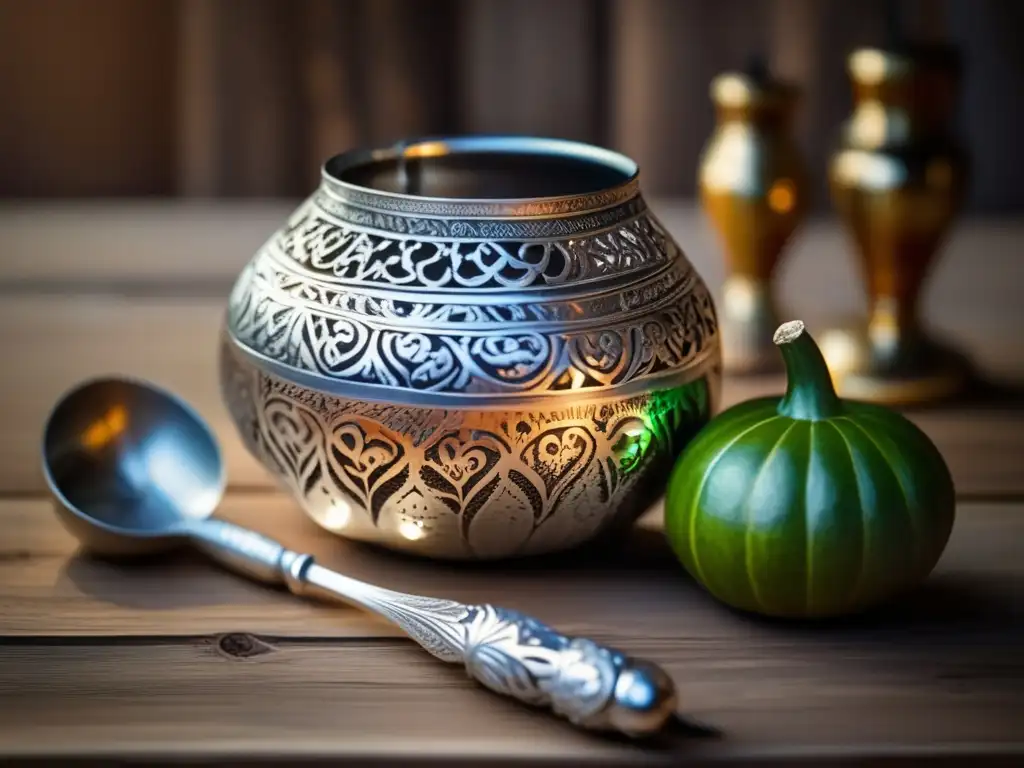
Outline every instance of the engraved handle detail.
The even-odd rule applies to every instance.
[[[517,612],[490,605],[475,606],[466,621],[467,635],[465,662],[470,675],[490,689],[513,696],[534,705],[549,706],[558,714],[581,724],[590,720],[609,703],[623,656],[589,641],[571,640],[536,620]]]
[[[515,611],[491,605],[473,606],[463,622],[466,627],[465,665],[470,675],[491,690],[512,696],[534,706],[544,706],[578,726],[602,730],[615,730],[635,736],[656,732],[674,712],[676,703],[674,686],[668,675],[656,665],[635,660],[616,650],[587,639],[564,636],[540,621]]]
[[[315,564],[311,556],[290,551],[267,537],[221,520],[205,520],[190,531],[193,541],[211,557],[237,572],[266,583],[283,584],[296,594],[331,598],[369,610],[394,623],[436,658],[451,663],[463,663],[469,675],[486,688],[536,707],[546,707],[576,725],[587,728],[618,731],[635,737],[658,731],[674,712],[676,700],[673,682],[661,668],[586,639],[566,637],[545,624],[519,612],[487,604],[470,606],[454,601],[400,593],[355,580]]]
[[[586,639],[566,637],[540,621],[515,611],[491,605],[466,605],[453,601],[395,592],[356,581],[314,564],[306,572],[307,581],[322,591],[355,602],[393,622],[435,657],[447,662],[464,664],[469,676],[492,691],[538,707],[546,707],[576,725],[590,729],[613,730],[637,737],[658,731],[674,713],[677,698],[671,678],[657,665],[630,657]]]

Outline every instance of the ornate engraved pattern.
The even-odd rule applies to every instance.
[[[508,290],[540,286],[554,286],[611,276],[619,278],[626,274],[663,266],[674,260],[678,252],[660,225],[649,215],[635,217],[613,228],[567,240],[448,239],[426,240],[419,236],[385,235],[324,216],[316,207],[308,206],[306,214],[293,221],[266,244],[264,251],[280,256],[320,280],[342,282],[348,286],[417,288],[433,290],[451,288]]]
[[[611,228],[564,240],[432,240],[399,234],[387,235],[335,220],[317,204],[323,190],[299,208],[242,272],[229,299],[228,326],[236,341],[265,360],[330,381],[380,389],[384,399],[411,404],[426,393],[434,397],[473,395],[475,399],[543,396],[549,393],[597,392],[612,387],[642,388],[644,380],[686,380],[688,371],[718,349],[717,320],[710,293],[660,224],[646,211]],[[568,295],[566,287],[581,286]]]
[[[285,303],[271,293],[246,292],[231,305],[229,317],[233,334],[241,343],[284,365],[346,382],[422,392],[532,393],[596,390],[695,366],[716,346],[717,325],[711,295],[699,281],[683,294],[678,303],[649,313],[637,321],[572,335],[562,332],[531,332],[526,324],[519,330],[477,330],[446,334],[437,330],[404,330],[307,305]]]
[[[536,706],[547,706],[571,722],[584,725],[592,723],[611,702],[617,677],[625,661],[624,656],[584,639],[569,639],[537,620],[518,612],[490,605],[472,607],[462,623],[467,627],[465,662],[469,674],[488,688]]]
[[[592,325],[604,318],[660,308],[669,303],[676,303],[695,288],[698,279],[691,265],[681,258],[664,269],[617,291],[585,295],[572,299],[555,299],[506,303],[467,303],[454,293],[447,301],[433,300],[330,283],[308,276],[266,255],[253,261],[244,277],[246,289],[239,292],[235,306],[242,304],[251,308],[252,298],[297,306],[308,304],[330,313],[363,317],[369,322],[381,322],[393,326],[437,328],[452,325],[492,326],[552,324]]]
[[[672,463],[688,439],[709,419],[720,389],[718,324],[711,294],[662,225],[646,208],[632,181],[605,193],[531,203],[443,201],[371,193],[326,180],[243,270],[230,296],[222,359],[225,400],[248,448],[288,487],[313,519],[338,534],[443,558],[496,558],[562,550],[635,518],[660,494]]]
[[[471,608],[463,604],[450,600],[400,593],[375,587],[359,592],[360,601],[395,623],[432,655],[445,662],[454,663],[462,662],[465,656],[466,634],[463,624],[472,612]]]
[[[557,550],[582,542],[608,526],[633,519],[653,502],[679,451],[709,418],[719,386],[719,369],[706,366],[701,378],[680,388],[563,409],[549,404],[544,411],[457,411],[378,404],[330,396],[255,370],[225,335],[222,345],[222,376],[228,381],[252,370],[256,385],[248,390],[225,390],[229,409],[245,443],[291,492],[312,518],[322,524],[330,509],[345,508],[347,524],[334,532],[430,555],[455,558],[493,558]]]
[[[396,235],[443,238],[472,239],[502,239],[519,240],[563,238],[607,228],[636,216],[647,209],[641,197],[636,196],[621,205],[580,215],[557,218],[527,219],[483,219],[423,218],[353,206],[324,190],[319,190],[314,199],[316,206],[335,220]]]
[[[366,584],[346,582],[338,591],[391,620],[434,656],[449,663],[463,663],[469,676],[490,690],[536,707],[548,707],[555,713],[580,726],[599,729],[619,729],[614,710],[623,705],[632,710],[643,709],[655,716],[647,722],[652,730],[660,725],[658,718],[670,715],[675,692],[667,689],[647,702],[617,701],[616,684],[623,671],[636,668],[632,660],[620,652],[584,638],[568,638],[547,625],[520,612],[488,604],[468,606],[449,600],[399,593]]]
[[[450,217],[456,218],[471,217],[494,218],[555,217],[602,209],[620,204],[638,195],[638,183],[635,179],[611,189],[589,194],[522,202],[443,200],[381,194],[325,178],[322,186],[338,198],[357,206],[374,210],[411,215]]]

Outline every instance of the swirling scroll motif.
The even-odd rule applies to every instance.
[[[519,332],[499,337],[495,336],[477,337],[470,342],[465,356],[484,377],[508,384],[523,384],[529,382],[550,364],[554,346],[549,338],[537,333]]]
[[[325,217],[310,207],[305,218],[282,230],[267,249],[329,280],[340,280],[350,284],[408,286],[435,289],[451,287],[519,289],[536,285],[562,285],[572,281],[645,270],[666,264],[677,255],[658,223],[648,215],[641,215],[602,232],[565,241],[553,240],[519,242],[500,240],[419,240],[403,235],[387,236]]]
[[[557,713],[576,723],[586,723],[604,709],[611,699],[621,663],[610,651],[586,640],[571,640],[535,619],[516,612],[490,605],[474,606],[463,622],[467,627],[465,654],[465,664],[471,676],[490,689],[536,706],[548,705]]]
[[[453,513],[461,515],[461,526],[464,538],[469,539],[469,528],[477,513],[490,498],[502,482],[500,470],[502,460],[510,451],[509,443],[496,434],[479,430],[457,430],[445,434],[424,452],[425,461],[420,471],[421,480],[436,493],[438,499],[449,507]]]
[[[465,385],[470,373],[463,365],[456,352],[457,346],[451,344],[449,340],[422,333],[402,333],[386,331],[380,334],[380,345],[382,362],[386,363],[387,375],[411,388],[418,389],[462,389]]]
[[[236,286],[229,311],[229,329],[239,343],[272,360],[338,380],[414,391],[493,393],[596,390],[691,366],[717,344],[717,322],[708,288],[684,271],[676,274],[667,285],[676,293],[646,314],[594,329],[571,332],[536,331],[520,321],[527,308],[459,307],[452,305],[421,305],[398,298],[347,295],[349,309],[340,312],[323,303],[325,289],[258,258]],[[376,319],[390,316],[416,320],[423,314],[423,321],[407,329]],[[447,329],[448,322],[472,323],[474,319],[487,318],[479,327]],[[619,297],[632,302],[625,290]],[[569,311],[568,304],[556,312]]]
[[[391,437],[377,425],[364,425],[349,417],[332,427],[330,443],[327,453],[327,469],[337,487],[370,514],[375,525],[383,504],[405,483],[409,475],[409,469],[405,457],[405,450],[400,440]]]
[[[296,312],[292,306],[275,301],[269,297],[261,285],[259,263],[250,265],[243,273],[232,292],[228,308],[228,325],[235,337],[269,357],[280,359],[289,359],[297,353],[307,364],[313,364],[315,355],[306,344],[294,340],[295,328],[305,317],[304,313]]]
[[[414,639],[431,654],[445,662],[456,663],[464,660],[466,632],[462,624],[471,611],[467,606],[450,600],[398,593],[382,589],[375,588],[360,596],[370,607],[387,617]]]
[[[222,375],[228,410],[239,429],[255,432],[245,445],[286,485],[315,520],[322,522],[324,511],[344,498],[354,524],[340,533],[370,540],[380,540],[444,557],[496,557],[546,552],[621,517],[631,519],[654,499],[668,467],[683,446],[709,418],[721,370],[711,365],[705,378],[680,387],[627,398],[536,412],[479,410],[446,411],[338,398],[256,370],[226,336],[222,343]],[[411,520],[434,521],[414,539],[403,538],[400,523]]]
[[[316,413],[298,404],[281,397],[272,396],[263,403],[259,413],[261,442],[265,452],[279,471],[278,474],[303,500],[314,496],[316,491],[329,495],[330,491],[323,473],[325,465],[325,436]]]
[[[577,321],[583,318],[602,318],[674,302],[691,288],[696,278],[692,265],[683,260],[676,261],[669,269],[643,278],[617,292],[605,292],[570,298],[540,298],[534,302],[524,302],[520,296],[484,305],[463,302],[457,294],[448,294],[448,298],[425,301],[399,294],[380,296],[340,283],[329,283],[291,268],[287,265],[263,252],[246,267],[235,287],[230,303],[241,318],[251,311],[249,303],[257,297],[265,296],[283,305],[312,306],[349,315],[363,316],[369,321],[375,318],[423,322],[426,326],[459,323],[488,325],[529,322]]]
[[[278,304],[266,295],[251,304],[259,309],[231,329],[240,342],[279,362],[340,380],[401,389],[436,392],[532,392],[572,390],[583,391],[623,384],[666,371],[681,370],[697,362],[716,341],[717,328],[709,296],[697,288],[677,305],[649,315],[638,325],[625,325],[582,334],[543,333],[492,328],[484,334],[449,334],[433,331],[404,331],[376,328],[361,320]]]
[[[570,363],[577,372],[585,375],[585,379],[577,384],[577,388],[599,385],[611,385],[617,383],[628,368],[633,355],[620,333],[612,329],[576,336],[568,346]]]
[[[535,493],[529,494],[533,507],[535,526],[539,526],[554,513],[563,494],[584,472],[593,459],[597,449],[597,443],[593,432],[580,426],[567,426],[544,431],[526,445],[519,455],[525,471],[512,478],[521,484],[524,479],[533,484]]]
[[[301,331],[305,353],[302,360],[312,365],[314,370],[340,377],[356,376],[365,364],[365,351],[370,335],[369,329],[361,323],[342,318],[330,317],[306,312],[303,316]]]

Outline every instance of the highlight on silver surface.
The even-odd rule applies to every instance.
[[[283,586],[296,594],[339,601],[368,610],[394,623],[438,660],[463,664],[469,675],[489,689],[537,707],[544,707],[582,727],[640,736],[658,731],[673,713],[676,698],[669,677],[649,662],[638,662],[589,640],[568,638],[528,615],[491,605],[466,605],[450,600],[395,592],[344,576],[315,563],[311,555],[290,551],[275,540],[227,521],[210,518],[224,491],[224,471],[215,437],[196,412],[173,395],[145,382],[117,379],[92,380],[65,395],[48,418],[43,435],[43,470],[61,520],[89,551],[110,555],[142,554],[188,544],[230,569],[257,581]]]
[[[325,162],[321,185],[266,242],[238,277],[230,295],[220,350],[222,396],[247,447],[320,526],[339,535],[433,557],[491,559],[565,550],[629,524],[659,496],[675,457],[716,410],[721,385],[718,325],[711,293],[643,198],[634,161],[609,150],[569,141],[526,137],[455,137],[409,141],[375,150],[350,152]]]

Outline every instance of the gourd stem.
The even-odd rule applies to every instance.
[[[782,415],[795,419],[814,421],[825,419],[838,415],[842,410],[842,403],[836,394],[828,367],[819,348],[800,320],[782,324],[776,331],[773,340],[779,348],[784,360],[787,374],[787,391],[778,406],[778,412]]]

